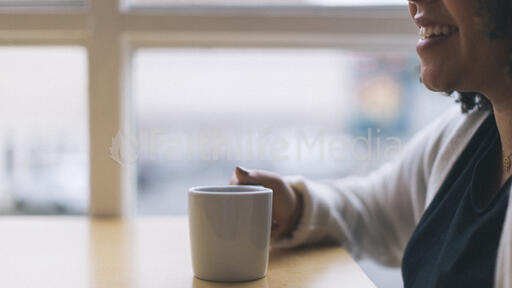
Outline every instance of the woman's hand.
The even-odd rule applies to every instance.
[[[278,238],[289,235],[293,231],[299,220],[302,212],[302,199],[278,174],[266,171],[252,170],[248,170],[237,166],[231,178],[230,184],[235,185],[260,185],[273,190],[272,224],[272,238]]]

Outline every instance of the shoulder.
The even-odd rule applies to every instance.
[[[454,164],[480,125],[488,116],[490,112],[480,111],[476,111],[463,114],[459,106],[454,106],[438,117],[425,128],[418,132],[408,143],[402,153],[399,163],[402,179],[406,184],[413,200],[415,220],[418,221],[423,212],[439,189]]]
[[[489,111],[475,111],[464,113],[461,111],[460,107],[457,106],[450,109],[437,120],[431,129],[435,136],[437,134],[437,141],[446,144],[450,142],[459,140],[463,142],[468,142],[473,135],[490,113]]]
[[[418,132],[409,142],[406,148],[405,154],[417,158],[416,161],[422,161],[427,167],[431,165],[442,156],[447,156],[445,152],[466,145],[483,121],[489,114],[489,112],[483,111],[476,111],[468,113],[462,113],[459,106],[454,106],[449,109],[438,117],[426,127]]]
[[[428,135],[427,139],[426,139],[431,156],[437,158],[442,157],[457,158],[490,113],[489,111],[474,111],[467,113],[462,113],[459,107],[453,107],[440,117],[429,127],[429,131],[425,131]]]
[[[425,132],[425,151],[423,158],[428,185],[427,192],[427,205],[442,184],[453,166],[485,119],[490,115],[490,111],[474,111],[467,113],[462,113],[459,106],[448,111],[433,123]]]

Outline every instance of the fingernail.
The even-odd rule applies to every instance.
[[[235,167],[243,174],[245,175],[249,175],[249,170],[240,166]]]

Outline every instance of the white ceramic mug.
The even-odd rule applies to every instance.
[[[190,188],[188,193],[189,199],[189,226],[191,245],[192,264],[195,276],[200,279],[212,281],[231,282],[255,280],[264,277],[267,273],[270,239],[272,203],[272,190],[259,186],[247,186],[228,185],[224,186],[205,186]]]

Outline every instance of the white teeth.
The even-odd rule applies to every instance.
[[[433,30],[435,32],[432,34],[437,35],[441,35],[442,28],[439,26],[435,26]]]
[[[430,38],[436,36],[447,35],[451,34],[456,31],[457,31],[457,28],[453,26],[443,25],[436,25],[434,26],[420,27],[419,34],[420,35],[421,39],[425,39]]]

